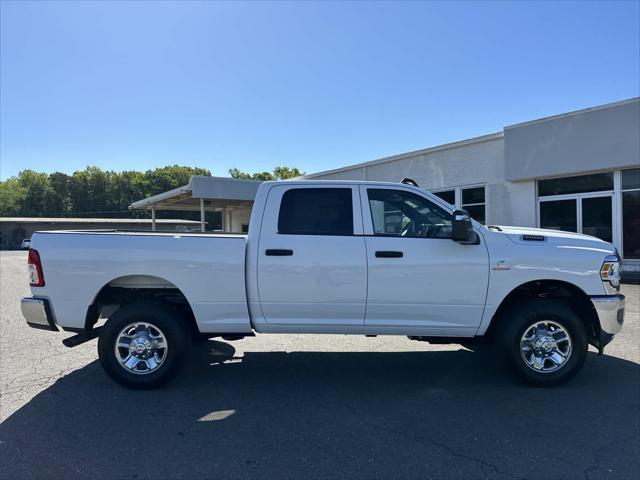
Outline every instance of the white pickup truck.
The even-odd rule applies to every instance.
[[[516,371],[530,384],[549,387],[569,380],[583,366],[589,343],[602,351],[623,325],[625,298],[619,292],[619,257],[613,245],[593,237],[559,231],[481,225],[414,184],[349,181],[288,181],[263,183],[256,194],[248,235],[101,231],[52,231],[33,234],[28,260],[32,296],[22,299],[22,313],[31,327],[76,333],[62,342],[71,347],[98,336],[98,355],[105,370],[115,381],[132,388],[153,388],[176,374],[193,339],[219,336],[231,340],[260,333],[404,335],[414,340],[436,343],[458,343],[471,348],[480,343],[494,345],[506,354]]]

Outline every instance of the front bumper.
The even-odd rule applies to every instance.
[[[21,300],[21,309],[23,316],[30,327],[40,329],[54,331],[58,331],[58,329],[54,322],[48,300],[46,299],[34,297],[23,297]]]
[[[625,296],[621,294],[608,296],[595,296],[590,298],[597,313],[600,325],[600,342],[601,346],[608,344],[621,329],[624,323]]]

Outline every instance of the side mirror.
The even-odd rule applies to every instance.
[[[469,244],[474,244],[478,242],[478,237],[476,233],[473,229],[473,226],[471,220],[467,211],[463,210],[457,210],[453,212],[452,227],[452,240],[462,243]]]

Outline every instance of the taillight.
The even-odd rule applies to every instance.
[[[28,270],[29,282],[30,286],[37,287],[43,287],[45,284],[40,257],[38,251],[34,249],[29,249],[28,254]]]

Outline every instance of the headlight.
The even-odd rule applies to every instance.
[[[608,283],[616,291],[618,291],[620,286],[620,260],[618,256],[610,255],[606,257],[600,270],[600,276],[603,282],[605,282],[605,289]]]

